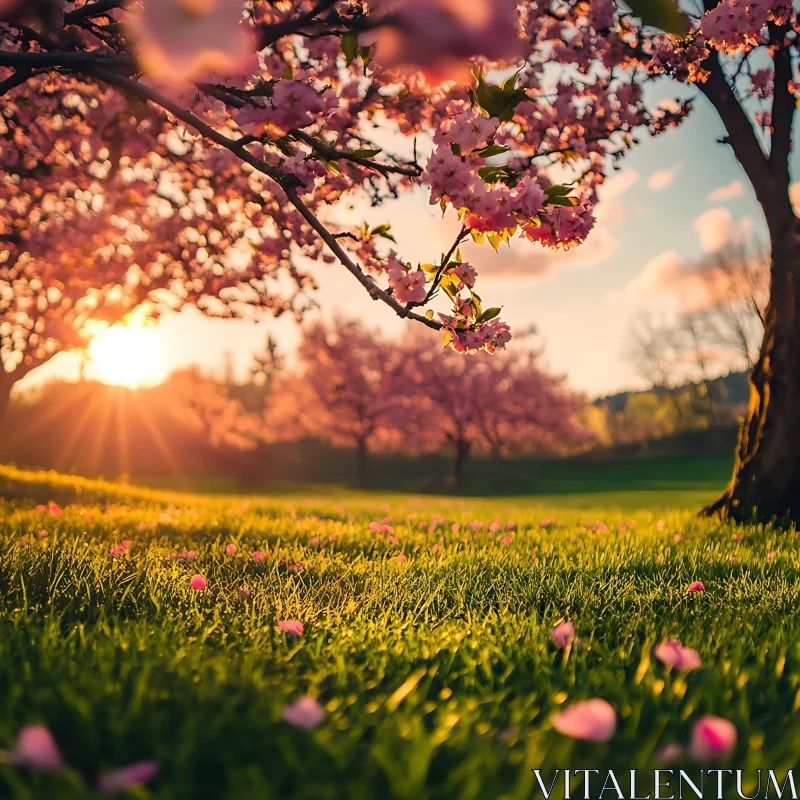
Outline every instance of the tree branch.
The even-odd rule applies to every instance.
[[[787,26],[776,26],[770,23],[770,39],[775,41],[774,65],[775,65],[772,114],[773,131],[771,153],[769,159],[770,168],[782,191],[788,195],[790,180],[789,157],[790,159],[793,123],[795,108],[795,99],[788,86],[793,76],[790,52],[785,41]]]
[[[416,320],[435,330],[441,330],[441,324],[414,313],[400,303],[386,291],[382,289],[357,265],[353,261],[343,249],[337,240],[303,202],[294,187],[285,187],[284,190],[290,202],[298,211],[337,257],[342,264],[362,285],[373,299],[382,301],[396,312],[401,317]]]
[[[700,89],[717,111],[728,133],[727,141],[752,184],[758,200],[763,208],[772,239],[786,235],[785,224],[794,219],[787,192],[783,191],[773,176],[768,160],[745,111],[740,104],[725,77],[716,53],[712,52],[705,64],[709,72],[708,81],[699,84]]]

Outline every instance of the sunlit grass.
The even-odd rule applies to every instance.
[[[2,468],[0,490],[15,500],[0,506],[0,747],[9,747],[22,725],[38,722],[50,727],[72,771],[44,776],[0,765],[0,797],[91,797],[96,773],[138,759],[157,759],[162,772],[149,791],[158,798],[525,798],[534,796],[532,767],[649,767],[664,744],[687,741],[692,722],[704,712],[724,716],[738,727],[737,768],[793,766],[800,741],[800,627],[797,621],[800,555],[794,533],[753,526],[737,530],[683,511],[665,513],[562,509],[553,514],[549,503],[350,494],[266,499],[175,494]],[[608,744],[575,743],[552,730],[549,719],[558,708],[588,697],[605,697],[618,712],[618,732]],[[663,639],[678,639],[699,652],[704,665],[696,672],[672,675],[650,652]],[[302,694],[318,698],[328,712],[324,723],[309,733],[280,721],[281,710]],[[550,629],[561,620],[572,620],[583,645],[561,652],[550,642]],[[301,620],[303,637],[290,640],[275,627],[283,619]],[[59,517],[35,507],[52,499],[65,509]],[[110,548],[130,539],[127,556],[113,558]],[[195,572],[208,581],[202,593],[188,586]],[[686,586],[699,579],[706,592],[687,595]],[[195,550],[194,562],[169,556]],[[251,558],[257,549],[267,554],[262,566]]]

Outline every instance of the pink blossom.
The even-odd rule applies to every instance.
[[[293,620],[280,620],[277,626],[278,630],[285,632],[290,638],[297,638],[303,635],[304,631],[304,625],[298,620]]]
[[[326,712],[314,698],[304,696],[299,698],[292,704],[284,708],[281,714],[281,719],[291,725],[306,731],[309,731],[319,726],[324,720],[326,716]]]
[[[261,551],[254,551],[253,556],[253,560],[255,563],[260,565],[264,563],[265,559],[265,554]]]
[[[395,558],[396,561],[400,563],[407,561],[407,557],[404,553],[399,553]]]
[[[559,648],[563,649],[569,646],[575,638],[575,631],[573,621],[565,621],[555,626],[551,631],[550,636],[555,645]]]
[[[662,531],[664,529],[665,525],[665,520],[661,519],[659,519],[656,524],[657,529],[658,531]]]
[[[436,553],[442,550],[442,546],[439,544],[434,544],[431,549],[432,553]]]
[[[695,760],[703,762],[715,761],[725,759],[731,754],[735,747],[737,739],[737,732],[735,726],[730,721],[711,715],[704,715],[693,726],[689,750]]]
[[[669,765],[678,761],[683,755],[683,748],[679,745],[675,743],[670,743],[663,747],[656,755],[656,762],[663,765]]]
[[[194,574],[190,579],[189,584],[191,588],[197,591],[201,591],[205,589],[207,585],[207,581],[203,576],[199,574]]]
[[[691,582],[687,588],[687,592],[693,592],[691,593],[700,592],[704,592],[705,588],[703,583],[699,581]]]
[[[41,504],[37,505],[35,510],[40,513],[43,513],[47,511],[47,506],[44,504]]]
[[[311,545],[315,545],[319,544],[321,538],[317,536],[310,538],[309,543]]]
[[[246,600],[250,598],[251,594],[251,590],[246,587],[242,587],[239,591],[239,599]]]
[[[503,546],[510,546],[513,542],[513,537],[509,536],[506,536],[502,538],[501,543]]]
[[[63,762],[58,746],[50,733],[45,727],[38,725],[25,726],[20,732],[11,755],[12,762],[31,769],[50,772],[56,771],[62,768]]]
[[[608,702],[599,698],[595,698],[579,702],[554,715],[552,719],[553,728],[562,734],[573,738],[597,742],[608,741],[616,731],[616,713]]]
[[[101,791],[107,794],[122,794],[135,787],[149,783],[154,780],[158,773],[159,768],[157,763],[153,761],[138,762],[103,775],[98,780],[98,785]]]
[[[331,542],[336,542],[339,538],[338,534],[333,533],[328,536],[328,540]]]
[[[680,641],[676,640],[668,640],[658,645],[655,650],[655,656],[666,665],[670,666],[679,671],[686,671],[698,669],[703,665],[699,655],[694,649],[683,647]]]
[[[49,511],[52,516],[57,518],[63,515],[63,511],[56,503],[52,503],[49,507]]]
[[[767,554],[767,558],[771,559],[775,558],[776,554],[776,551],[771,551]]]
[[[238,547],[234,544],[228,544],[226,547],[226,552],[231,555],[235,553]]]
[[[419,303],[425,300],[426,294],[426,274],[421,270],[412,270],[404,264],[392,252],[390,256],[387,270],[389,281],[395,297],[402,303],[414,302]]]

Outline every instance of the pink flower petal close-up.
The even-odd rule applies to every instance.
[[[616,712],[608,702],[600,698],[595,698],[579,702],[555,714],[552,719],[553,728],[560,733],[572,738],[596,742],[608,741],[614,734],[616,730],[617,720]]]

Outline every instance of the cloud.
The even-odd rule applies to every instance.
[[[736,180],[728,184],[718,188],[713,191],[708,195],[707,202],[711,204],[722,202],[740,196],[744,193],[744,187],[741,181]]]
[[[706,211],[695,220],[694,227],[698,232],[702,249],[706,252],[716,252],[729,243],[740,241],[742,236],[742,227],[747,228],[747,223],[740,227],[736,225],[728,208],[716,207]]]
[[[619,226],[628,218],[627,209],[620,197],[639,181],[640,175],[636,170],[627,169],[613,175],[600,186],[598,192],[599,202],[595,213],[598,220],[608,226]]]
[[[569,250],[548,250],[538,245],[533,245],[529,242],[517,241],[510,247],[501,247],[497,256],[493,258],[486,258],[486,246],[465,245],[464,254],[466,258],[473,257],[473,263],[481,264],[480,281],[523,281],[541,282],[547,280],[558,270],[565,268],[590,268],[606,260],[620,248],[621,242],[603,225],[598,224],[588,237],[585,243]]]
[[[660,170],[652,174],[648,180],[648,186],[651,190],[658,191],[662,191],[671,185],[676,175],[682,167],[682,162],[671,168]]]
[[[670,290],[683,277],[686,264],[685,259],[672,249],[655,257],[648,261],[641,273],[632,280],[626,288],[625,293],[635,297],[652,297],[660,295],[666,290]]]
[[[599,193],[603,201],[617,198],[624,193],[640,180],[640,174],[634,169],[627,169],[614,174],[603,183],[599,189]]]

